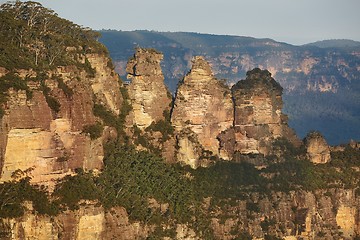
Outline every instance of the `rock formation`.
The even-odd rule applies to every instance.
[[[230,240],[239,237],[238,233],[245,233],[253,239],[266,239],[273,235],[283,239],[302,239],[306,240],[319,239],[341,239],[348,240],[355,239],[360,233],[359,217],[357,212],[359,208],[359,199],[352,190],[334,189],[313,192],[299,191],[286,193],[280,192],[274,192],[266,197],[259,197],[258,193],[251,193],[248,200],[239,200],[229,206],[226,212],[226,219],[220,216],[225,212],[213,211],[210,221],[210,225],[214,232],[214,238],[219,239]],[[54,217],[35,214],[31,211],[31,204],[27,204],[27,211],[23,217],[8,219],[1,219],[0,224],[0,233],[3,239],[74,239],[78,240],[97,239],[117,239],[126,240],[148,238],[156,228],[154,225],[130,221],[126,210],[120,206],[106,211],[95,203],[87,202],[74,211],[66,211]],[[200,239],[187,224],[177,224],[176,228],[175,239]]]
[[[331,159],[330,150],[329,146],[323,136],[318,132],[310,132],[306,137],[304,140],[307,153],[307,157],[308,157],[310,161],[316,164],[323,164],[329,162]]]
[[[287,118],[282,112],[282,88],[271,76],[269,72],[265,70],[255,69],[248,72],[246,80],[240,81],[232,87],[232,95],[227,87],[215,78],[212,73],[209,64],[201,57],[195,57],[191,71],[186,76],[179,86],[176,97],[171,119],[176,131],[178,148],[177,155],[178,161],[197,167],[200,163],[200,159],[205,159],[210,156],[216,156],[226,160],[233,159],[234,153],[247,154],[251,153],[267,155],[271,153],[273,140],[284,138],[297,146],[301,143],[287,124]]]
[[[225,151],[219,151],[220,146],[217,137],[223,131],[231,127],[233,123],[233,104],[231,98],[231,93],[226,85],[216,79],[212,72],[209,64],[205,61],[203,57],[194,57],[192,68],[181,83],[178,88],[172,113],[171,120],[176,132],[177,137],[178,151],[177,156],[178,160],[195,167],[201,164],[200,159],[205,156],[215,156],[230,160],[231,156]]]
[[[270,236],[276,236],[281,239],[302,239],[306,240],[317,239],[354,239],[359,233],[359,219],[355,211],[359,206],[357,202],[359,198],[355,196],[354,191],[350,190],[331,189],[327,191],[322,190],[315,192],[298,191],[288,193],[274,192],[271,196],[264,198],[260,198],[255,194],[251,196],[256,206],[251,211],[249,201],[239,201],[229,212],[234,214],[228,215],[226,221],[221,221],[215,218],[212,219],[212,224],[216,237],[222,239],[235,239],[231,232],[235,229],[250,233],[252,239],[270,239]]]
[[[89,135],[83,132],[84,126],[95,124],[102,120],[93,115],[93,102],[101,104],[114,114],[119,112],[122,99],[116,90],[117,77],[110,72],[101,74],[103,66],[93,67],[98,70],[94,77],[89,77],[83,72],[71,66],[58,68],[57,73],[50,73],[44,82],[49,89],[49,95],[57,99],[61,105],[58,112],[51,108],[46,100],[47,95],[42,91],[40,83],[34,80],[26,82],[33,92],[32,98],[28,98],[25,90],[10,89],[4,116],[1,121],[1,145],[3,152],[2,180],[10,180],[12,172],[18,169],[24,170],[34,168],[31,173],[34,183],[46,183],[72,172],[74,168],[97,169],[102,167],[103,137],[91,139]],[[175,130],[178,149],[177,159],[195,168],[206,163],[213,156],[231,160],[234,152],[268,154],[271,148],[272,141],[278,138],[286,138],[297,144],[297,139],[287,125],[286,118],[282,113],[281,88],[271,77],[269,72],[256,69],[249,72],[247,78],[233,87],[233,100],[229,89],[213,77],[209,64],[202,57],[196,57],[191,70],[179,87],[175,101],[171,120]],[[325,239],[351,239],[360,233],[358,210],[359,206],[359,199],[354,190],[328,189],[311,192],[309,191],[272,192],[260,197],[260,193],[251,192],[246,200],[237,200],[228,206],[226,210],[213,211],[204,207],[209,213],[211,227],[216,238],[231,239],[238,237],[234,232],[245,232],[255,238],[265,238],[272,235],[290,239],[316,239],[321,236]],[[146,238],[154,232],[157,226],[140,222],[131,222],[125,208],[117,207],[107,210],[95,203],[85,202],[76,211],[64,211],[53,217],[34,213],[30,204],[24,202],[28,210],[23,217],[0,219],[0,235],[17,239],[29,238],[78,239],[127,239]],[[326,162],[329,155],[329,149],[324,139],[316,134],[305,138],[309,156],[314,163]],[[152,123],[166,120],[159,110],[159,103],[155,101],[153,106],[147,105],[148,111],[153,120],[148,126],[142,124],[147,121],[137,121],[132,112],[128,118],[145,135]],[[175,234],[177,239],[199,239],[195,231],[188,224],[175,224]],[[150,79],[155,70],[146,63],[148,75],[136,75],[136,64],[132,67],[134,71],[132,77],[145,86],[141,79]],[[62,81],[73,91],[72,95],[67,95],[58,78],[61,74]],[[153,88],[149,90],[146,96],[153,96]],[[137,86],[130,86],[129,93],[134,90]],[[148,54],[148,50],[140,50],[144,55]],[[162,144],[173,144],[169,139]],[[153,131],[151,136],[155,137],[157,131]],[[111,130],[106,125],[104,132]],[[104,62],[93,59],[91,62]],[[140,52],[137,59],[142,59]],[[157,136],[158,141],[164,136]],[[162,106],[164,111],[169,108]],[[320,149],[317,153],[313,148]],[[157,114],[151,115],[157,110]]]
[[[287,118],[282,113],[282,89],[266,70],[255,69],[248,72],[246,80],[238,82],[231,90],[214,76],[209,63],[201,57],[194,57],[192,68],[180,84],[173,104],[165,85],[160,63],[163,56],[155,50],[138,48],[127,66],[131,83],[127,86],[128,100],[126,91],[120,91],[119,80],[104,49],[95,41],[97,34],[61,19],[35,2],[17,2],[0,6],[1,32],[0,44],[9,59],[0,58],[0,153],[0,239],[161,239],[239,239],[357,239],[360,234],[358,143],[354,142],[333,155],[335,165],[316,166],[300,160],[304,156],[287,143],[299,144],[298,140],[287,124]],[[235,155],[253,153],[270,163],[262,169],[248,163],[220,162],[211,167],[195,170],[163,163],[155,154],[162,154],[168,162],[174,155],[176,145],[177,160],[192,167],[205,166],[218,159],[236,160]],[[308,157],[313,163],[327,163],[330,159],[330,148],[320,133],[310,133],[305,140]],[[106,145],[106,165],[102,173],[97,172],[103,167],[104,145],[116,136],[118,140]],[[19,40],[18,26],[31,36]],[[60,22],[65,26],[64,35],[57,33]],[[284,152],[283,156],[272,154],[275,147]],[[153,152],[135,152],[132,143],[138,148]],[[65,42],[73,45],[69,46],[53,44]],[[17,61],[23,61],[22,69],[16,65]],[[49,26],[43,17],[53,21]],[[311,61],[304,66],[311,69]],[[224,58],[226,62],[231,65],[231,60]],[[45,32],[52,36],[50,41]],[[24,53],[21,59],[17,53]],[[72,177],[60,178],[78,173]],[[31,178],[19,179],[25,175]]]
[[[78,210],[64,212],[55,217],[38,215],[31,213],[31,203],[27,204],[28,210],[23,217],[16,219],[7,219],[0,224],[0,230],[1,236],[5,239],[74,239],[78,240],[101,239],[114,239],[127,240],[147,237],[150,228],[138,222],[129,222],[128,216],[125,209],[121,207],[111,209],[111,213],[98,206],[94,203],[84,201],[84,205]]]
[[[106,65],[110,58],[100,54],[89,56],[92,68],[96,72],[94,76],[89,76],[85,71],[73,66],[62,66],[53,71],[47,72],[44,80],[40,80],[36,73],[26,70],[19,70],[18,74],[27,85],[33,96],[28,98],[26,90],[15,90],[11,87],[8,91],[9,98],[6,103],[5,114],[0,121],[0,157],[1,177],[2,181],[10,180],[13,172],[19,169],[23,171],[27,169],[31,169],[32,182],[39,183],[54,184],[53,179],[60,178],[77,168],[89,169],[101,169],[103,154],[103,138],[91,139],[89,135],[83,132],[85,126],[92,126],[101,120],[96,117],[93,112],[94,103],[101,104],[107,109],[115,114],[119,113],[122,99],[119,89],[118,77],[113,70]],[[105,127],[104,133],[111,129]]]
[[[188,70],[191,63],[192,55],[204,55],[209,62],[216,77],[227,79],[228,83],[234,84],[243,78],[247,71],[257,67],[261,69],[267,69],[272,73],[272,77],[284,87],[283,94],[287,101],[284,105],[286,112],[291,119],[291,124],[300,135],[304,135],[311,130],[321,127],[320,131],[326,134],[328,143],[334,145],[347,142],[351,139],[359,140],[360,132],[360,119],[357,114],[359,107],[348,107],[358,102],[358,88],[360,64],[359,58],[360,54],[360,46],[344,47],[348,45],[344,39],[344,44],[337,44],[329,48],[323,48],[322,44],[295,46],[267,39],[258,39],[246,37],[202,34],[179,32],[156,32],[138,31],[134,32],[120,31],[101,31],[102,35],[101,41],[107,46],[114,57],[114,62],[117,66],[117,70],[120,75],[124,75],[127,57],[125,53],[132,50],[133,43],[154,47],[165,54],[163,68],[166,84],[171,90],[175,91],[178,82]],[[331,118],[335,114],[344,124],[339,124]],[[112,44],[119,41],[125,44]],[[311,121],[306,117],[311,114]],[[338,101],[339,97],[345,101]]]
[[[171,137],[171,127],[169,119],[172,100],[172,96],[164,84],[164,77],[162,72],[160,63],[163,58],[162,54],[153,49],[137,48],[133,58],[129,59],[126,69],[128,73],[127,78],[131,81],[127,88],[129,98],[132,108],[126,119],[127,131],[134,143],[141,149],[146,149],[159,152],[167,161],[172,162],[174,157],[174,138]]]
[[[109,63],[111,60],[108,56],[104,55],[94,54],[87,54],[86,57],[89,62],[91,66],[95,71],[94,77],[89,79],[90,81],[92,90],[96,97],[97,102],[104,106],[116,115],[119,115],[122,98],[121,94],[119,94],[119,81],[117,75],[114,70]]]
[[[161,69],[160,62],[163,58],[162,54],[153,49],[149,49],[137,48],[135,53],[132,59],[130,59],[125,70],[129,73],[127,77],[131,82],[127,88],[133,110],[132,110],[127,119],[127,123],[130,127],[135,125],[142,130],[149,126],[152,122],[156,122],[164,119],[164,111],[170,112],[171,99],[171,95],[168,91],[164,83],[164,77]]]
[[[260,153],[266,155],[270,152],[272,140],[283,137],[295,144],[299,144],[294,132],[287,126],[287,118],[282,112],[282,88],[271,76],[270,71],[257,69],[247,72],[247,78],[239,82],[232,87],[232,92],[235,106],[234,115],[234,127],[235,145],[234,150],[242,154],[255,153]]]

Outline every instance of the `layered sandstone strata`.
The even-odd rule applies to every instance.
[[[237,233],[246,233],[254,239],[263,239],[272,235],[282,239],[302,239],[306,240],[319,239],[356,239],[360,233],[360,222],[358,214],[359,204],[359,198],[353,190],[335,189],[328,189],[311,192],[304,191],[272,192],[265,196],[255,193],[249,193],[249,198],[244,200],[237,200],[227,207],[225,211],[220,208],[216,211],[207,209],[208,205],[204,201],[204,209],[211,212],[209,216],[214,238],[229,240],[240,237]],[[93,202],[85,201],[78,210],[64,212],[52,217],[44,215],[35,214],[30,203],[26,204],[27,210],[23,217],[2,219],[0,223],[0,232],[4,239],[74,239],[78,240],[97,239],[119,239],[124,240],[149,238],[157,226],[135,221],[131,221],[125,209],[121,207],[115,207],[107,210]],[[187,224],[175,224],[175,239],[202,239],[191,227],[191,223]],[[166,224],[161,226],[166,228]]]
[[[304,140],[307,153],[307,156],[310,161],[316,164],[323,164],[328,162],[331,160],[330,149],[330,148],[323,136],[318,132],[312,132],[308,134]]]
[[[153,122],[156,122],[164,119],[164,111],[170,112],[171,99],[171,95],[168,91],[164,83],[164,77],[162,72],[160,63],[163,58],[162,54],[153,49],[149,49],[137,48],[133,58],[130,59],[125,70],[128,72],[127,78],[132,82],[127,87],[130,100],[132,106],[132,110],[127,118],[127,123],[130,127],[134,125],[143,130]]]
[[[233,104],[231,98],[231,93],[226,85],[214,77],[209,64],[205,61],[203,57],[194,57],[192,68],[178,87],[171,119],[177,135],[178,152],[177,156],[179,161],[190,164],[193,168],[201,164],[200,159],[207,156],[215,156],[227,159],[231,158],[227,152],[219,150],[220,146],[218,135],[223,131],[231,127],[233,123]]]
[[[63,66],[46,73],[46,79],[40,80],[35,72],[22,70],[18,74],[26,83],[32,96],[28,96],[25,90],[15,90],[10,88],[8,92],[8,100],[5,106],[5,113],[0,122],[0,155],[1,181],[10,180],[13,171],[31,169],[30,174],[33,183],[54,184],[53,180],[70,173],[76,168],[91,169],[101,169],[103,156],[103,136],[92,140],[89,135],[83,132],[85,126],[94,125],[102,120],[94,115],[93,111],[94,103],[100,104],[115,114],[119,113],[122,100],[119,88],[118,77],[112,69],[108,67],[107,61],[111,61],[105,55],[89,55],[89,61],[96,74],[92,76],[74,66]],[[59,104],[59,109],[50,106],[55,101]],[[108,126],[104,126],[104,133],[111,131]]]
[[[287,120],[287,116],[282,113],[282,87],[272,78],[270,72],[256,68],[254,70],[247,72],[247,78],[240,81],[232,87],[232,92],[235,106],[234,115],[234,127],[235,145],[234,150],[242,154],[257,153],[267,155],[270,151],[273,140],[283,137],[295,144],[299,144],[299,140],[297,139],[293,130],[288,127]]]

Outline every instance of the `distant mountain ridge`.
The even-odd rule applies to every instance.
[[[128,31],[105,30],[99,32],[103,35],[100,40],[108,49],[116,67],[117,72],[125,78],[126,73],[125,68],[127,60],[132,56],[134,47],[154,48],[165,54],[161,64],[167,86],[174,92],[180,79],[189,71],[192,56],[201,55],[209,62],[215,74],[218,79],[226,79],[229,85],[233,85],[238,81],[244,79],[247,71],[257,67],[264,69],[268,69],[284,89],[284,110],[289,116],[289,123],[296,131],[299,136],[303,137],[311,130],[318,130],[322,132],[330,144],[337,144],[347,142],[351,139],[360,140],[360,102],[360,48],[355,41],[347,40],[332,40],[318,42],[301,46],[297,46],[268,39],[258,39],[250,37],[217,35],[182,32]]]
[[[351,40],[347,39],[332,39],[330,40],[326,40],[318,41],[313,43],[305,44],[307,46],[315,46],[321,48],[347,48],[356,47],[360,47],[360,42],[358,41]]]

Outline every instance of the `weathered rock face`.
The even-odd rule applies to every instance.
[[[107,46],[114,57],[114,62],[118,66],[117,71],[123,76],[128,56],[129,46],[133,46],[133,42],[155,48],[163,52],[165,57],[163,67],[166,84],[175,92],[178,81],[189,70],[192,56],[197,55],[205,55],[210,64],[215,75],[219,78],[225,78],[231,85],[244,78],[245,73],[254,68],[267,69],[272,73],[272,77],[284,87],[284,109],[290,118],[290,124],[303,139],[310,130],[317,129],[324,133],[328,142],[333,146],[354,139],[359,141],[360,131],[360,119],[357,114],[358,108],[348,108],[358,101],[358,89],[360,65],[360,47],[343,48],[338,45],[330,48],[302,46],[295,46],[266,39],[252,39],[247,37],[231,36],[219,36],[203,34],[185,33],[156,32],[136,31],[136,34],[124,31],[103,31],[101,41]],[[330,118],[324,117],[324,112],[331,114],[342,113],[336,116],[344,123],[340,124]],[[111,44],[118,39],[127,43],[125,44]],[[313,109],[311,116],[312,121],[308,121],[309,108]],[[200,42],[202,44],[189,44],[189,39]],[[339,97],[345,100],[339,103]],[[315,111],[314,109],[321,109],[324,111]],[[342,133],[340,136],[335,129]],[[321,94],[326,92],[335,94]]]
[[[108,57],[97,54],[87,54],[86,56],[91,66],[95,69],[95,73],[94,77],[89,79],[91,83],[91,87],[95,95],[98,102],[106,107],[115,114],[117,115],[120,113],[120,109],[122,100],[122,96],[119,93],[119,80],[114,70],[111,65],[111,61]]]
[[[131,83],[127,87],[132,107],[133,108],[127,118],[127,123],[130,127],[135,125],[142,130],[149,126],[153,122],[165,119],[163,115],[165,110],[170,112],[171,96],[164,83],[164,77],[161,69],[160,62],[164,56],[155,50],[151,49],[147,49],[137,48],[134,57],[130,59],[127,65],[126,70],[128,74],[127,78],[131,80]]]
[[[133,57],[128,62],[126,69],[128,73],[127,78],[132,82],[127,86],[127,90],[132,109],[126,118],[126,123],[127,133],[139,149],[146,149],[159,152],[168,162],[172,162],[174,158],[175,145],[174,138],[165,132],[165,128],[171,128],[169,121],[172,97],[164,83],[164,77],[161,68],[160,63],[163,58],[162,54],[153,49],[149,49],[137,48]]]
[[[279,192],[275,192],[265,198],[255,194],[251,194],[249,200],[239,201],[237,205],[227,210],[228,215],[225,221],[214,216],[212,223],[216,237],[223,239],[233,239],[237,237],[230,232],[245,232],[251,235],[253,239],[264,239],[265,235],[278,237],[284,239],[353,239],[359,234],[359,217],[357,212],[359,208],[359,199],[355,194],[353,190],[333,189],[326,190],[320,190],[313,193],[302,191],[291,192],[287,194]]]
[[[28,212],[23,217],[16,219],[3,219],[1,232],[5,239],[72,239],[76,240],[105,239],[117,239],[126,240],[143,238],[147,236],[150,228],[138,222],[130,223],[125,209],[121,207],[111,209],[108,213],[102,208],[88,202],[85,206],[81,206],[79,210],[73,211],[67,211],[55,217],[44,216],[40,215],[35,215],[31,213],[31,204]]]
[[[248,200],[239,200],[223,209],[218,209],[210,214],[211,224],[215,238],[227,240],[241,238],[240,233],[249,235],[254,239],[263,239],[270,236],[275,236],[282,239],[302,239],[307,240],[320,239],[327,240],[338,239],[351,240],[360,234],[360,220],[358,212],[360,205],[359,198],[353,190],[335,189],[330,189],[313,192],[299,191],[286,193],[280,192],[273,192],[264,197],[257,193],[249,193]],[[125,209],[121,207],[112,208],[107,211],[91,202],[86,202],[79,210],[71,211],[66,211],[54,217],[33,214],[31,204],[27,204],[28,210],[24,216],[16,219],[0,219],[0,233],[3,239],[75,239],[79,240],[96,239],[120,239],[127,240],[148,238],[157,227],[139,222],[131,222]],[[176,224],[176,239],[202,239],[187,224]],[[204,208],[209,207],[205,203]]]
[[[304,140],[307,152],[307,156],[311,162],[315,163],[316,164],[323,164],[328,162],[331,160],[330,149],[330,148],[323,136],[318,132],[310,132]]]
[[[177,134],[178,146],[178,160],[187,163],[194,167],[200,164],[199,160],[205,150],[208,154],[218,156],[228,160],[231,156],[225,151],[219,151],[220,146],[217,138],[219,134],[232,126],[233,122],[233,104],[231,98],[231,93],[228,88],[214,77],[209,64],[201,57],[194,57],[193,64],[191,71],[187,74],[177,90],[174,107],[172,113],[171,120]]]
[[[91,66],[96,72],[95,76],[90,76],[84,71],[80,71],[76,66],[69,66],[59,67],[54,71],[47,73],[47,78],[43,82],[44,86],[37,79],[36,73],[20,71],[20,75],[26,76],[32,73],[33,81],[26,80],[28,86],[32,93],[32,97],[27,97],[26,91],[22,90],[16,91],[11,88],[8,92],[9,97],[5,107],[5,114],[0,121],[0,153],[1,181],[10,180],[12,173],[18,169],[23,170],[32,168],[31,176],[34,183],[54,184],[53,179],[60,178],[77,168],[90,169],[100,169],[102,165],[103,154],[102,138],[94,139],[82,132],[85,125],[92,125],[101,120],[96,118],[93,113],[93,106],[95,102],[104,106],[115,114],[119,113],[122,99],[119,89],[118,77],[107,65],[107,57],[100,55],[90,55]],[[49,97],[56,100],[60,105],[59,111],[53,110],[47,102]],[[44,93],[44,87],[49,89]]]
[[[292,143],[299,144],[294,132],[287,126],[287,118],[282,112],[282,87],[272,78],[270,73],[266,70],[261,70],[257,68],[248,72],[245,80],[240,81],[232,87],[232,92],[235,106],[234,117],[234,127],[235,145],[234,150],[243,154],[254,153],[268,154],[271,148],[272,140],[283,137],[291,141]]]

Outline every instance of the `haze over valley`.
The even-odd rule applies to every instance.
[[[360,43],[349,38],[360,39],[353,27],[359,18],[357,0],[339,1],[327,0],[290,2],[286,0],[196,1],[166,2],[162,0],[146,1],[108,0],[100,1],[41,0],[45,5],[31,1],[6,2],[0,5],[0,239],[106,240],[110,239],[243,240],[360,240]],[[201,34],[189,31],[171,32],[166,29],[180,26],[205,32],[234,31],[238,26],[246,33],[275,34],[258,38],[232,35]],[[347,39],[322,40],[295,45],[273,40],[273,36],[280,36],[286,37],[312,39],[318,36],[342,36]],[[131,28],[140,23],[150,29],[155,26],[161,31],[147,31],[91,30],[114,24],[119,29]]]
[[[300,137],[304,137],[311,130],[320,130],[331,144],[347,143],[350,139],[358,140],[360,135],[360,105],[359,101],[360,77],[360,42],[345,40],[329,40],[298,46],[277,42],[271,39],[259,39],[248,37],[203,34],[180,32],[128,31],[101,31],[102,36],[100,41],[106,45],[114,62],[117,72],[126,80],[125,64],[136,46],[154,48],[164,53],[164,59],[162,66],[167,86],[174,93],[178,83],[189,69],[192,57],[196,55],[203,55],[210,63],[216,76],[220,79],[225,79],[230,86],[244,78],[247,71],[257,67],[270,70],[273,77],[284,87],[284,110],[289,116],[289,123],[296,131]]]

